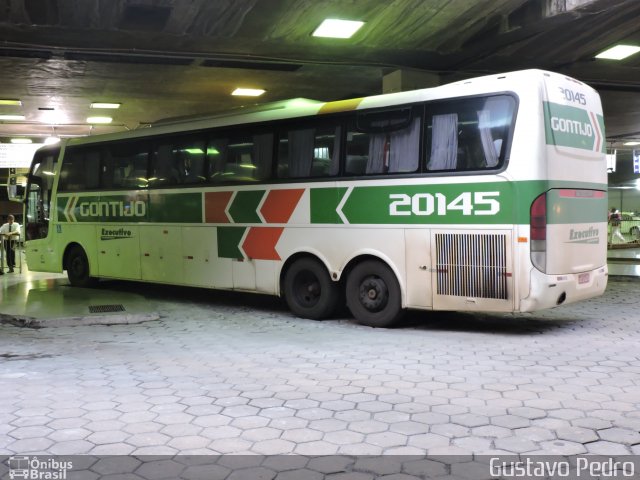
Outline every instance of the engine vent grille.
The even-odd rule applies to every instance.
[[[444,295],[499,299],[506,300],[508,295],[507,280],[506,235],[498,234],[436,234],[436,256],[437,294]]]

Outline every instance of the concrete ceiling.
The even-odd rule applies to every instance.
[[[303,96],[324,101],[381,93],[383,76],[398,70],[436,74],[440,84],[482,74],[528,68],[541,68],[568,74],[595,87],[602,95],[609,143],[640,138],[640,54],[619,62],[594,59],[594,55],[619,42],[640,45],[640,0],[0,0],[0,98],[21,99],[22,107],[0,106],[0,112],[26,115],[26,121],[0,123],[0,140],[6,141],[9,136],[72,136],[139,128],[165,118],[214,112],[258,102],[229,95],[236,86],[260,87],[268,90],[259,103]],[[311,32],[327,17],[363,20],[367,24],[350,40],[312,38]],[[91,127],[85,123],[88,115],[101,113],[89,109],[90,102],[121,102],[122,108],[109,114],[115,119],[109,127]]]

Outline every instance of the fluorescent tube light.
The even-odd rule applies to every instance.
[[[338,38],[342,38],[344,39],[349,38],[355,34],[365,23],[361,21],[356,21],[336,19],[325,19],[312,34],[312,36],[321,37]]]
[[[622,145],[629,146],[633,146],[640,145],[640,141],[628,141],[630,142],[626,142]]]
[[[0,121],[18,121],[25,120],[25,116],[23,115],[1,114],[3,115],[0,115]]]
[[[20,100],[4,99],[0,99],[0,105],[3,106],[22,106],[22,102]]]
[[[13,138],[10,140],[12,144],[31,144],[32,142],[33,141],[29,138]]]
[[[112,122],[112,117],[100,116],[91,116],[93,117],[89,117],[86,119],[87,123],[94,124],[107,124]]]
[[[626,45],[617,45],[602,52],[595,57],[601,59],[621,60],[630,56],[640,51],[640,47],[636,46]]]
[[[106,103],[94,102],[96,103],[91,103],[90,108],[95,109],[116,109],[120,108],[121,104],[119,103]]]
[[[261,89],[243,88],[236,88],[232,93],[231,95],[238,96],[259,96],[265,93],[265,90]]]

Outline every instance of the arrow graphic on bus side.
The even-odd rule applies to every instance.
[[[71,196],[68,200],[63,212],[67,222],[77,222],[77,219],[75,215],[75,211],[76,205],[79,199],[79,196]]]
[[[589,113],[593,127],[596,138],[595,140],[594,151],[596,152],[600,151],[601,147],[602,137],[603,137],[600,126],[595,114],[590,111]]]

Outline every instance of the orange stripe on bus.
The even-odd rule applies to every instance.
[[[267,223],[287,223],[296,207],[305,189],[283,189],[281,190],[271,190],[268,194],[260,211]]]
[[[329,102],[325,103],[320,109],[318,113],[319,114],[335,113],[340,112],[355,110],[363,100],[363,97],[359,98]]]
[[[205,206],[205,223],[231,223],[225,211],[233,192],[229,191],[225,191],[223,192],[205,192],[205,198],[204,202]]]

